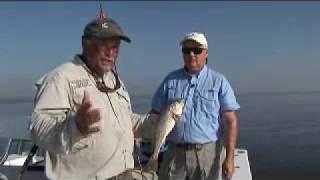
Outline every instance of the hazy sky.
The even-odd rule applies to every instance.
[[[131,44],[122,43],[118,65],[121,78],[125,83],[131,94],[152,93],[167,73],[184,65],[178,43],[186,32],[199,31],[206,33],[209,45],[209,66],[226,75],[237,93],[260,92],[309,91],[320,90],[319,76],[320,62],[320,20],[320,2],[208,2],[170,2],[166,1],[160,2],[117,2],[103,2],[104,9],[108,16],[116,19],[132,40]],[[33,96],[33,85],[42,74],[73,57],[77,53],[81,52],[81,37],[85,23],[99,15],[99,2],[0,2],[0,56],[1,60],[0,73],[0,97],[28,97]]]

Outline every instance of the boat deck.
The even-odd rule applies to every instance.
[[[249,162],[248,158],[248,154],[247,150],[243,149],[236,149],[235,154],[235,171],[233,177],[229,180],[252,180],[252,179]],[[3,178],[2,179],[0,175],[0,180],[15,179],[20,171],[21,171],[22,167],[23,164],[26,159],[27,155],[25,153],[20,155],[16,154],[12,154],[8,156],[7,160],[0,166],[0,173],[4,174],[7,178],[7,179]],[[33,165],[29,166],[27,170],[25,171],[23,175],[23,179],[30,180],[42,180],[47,179],[46,176],[45,178],[43,158],[41,157],[34,157],[34,158],[33,162],[37,162],[42,161],[42,163],[41,164]],[[225,180],[222,178],[218,179],[221,180]]]

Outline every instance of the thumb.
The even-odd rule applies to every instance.
[[[84,93],[84,95],[82,100],[82,104],[86,103],[90,103],[90,97],[89,93],[85,88]]]

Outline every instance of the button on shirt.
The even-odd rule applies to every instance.
[[[168,104],[180,98],[183,98],[185,102],[184,112],[180,120],[169,135],[169,141],[180,144],[183,143],[205,143],[214,142],[222,137],[223,133],[223,122],[221,118],[222,112],[228,110],[236,110],[240,108],[239,104],[237,102],[232,88],[225,76],[205,66],[197,75],[191,76],[182,68],[172,72],[164,79],[154,96],[152,102],[152,109],[155,111],[160,112],[164,110]]]

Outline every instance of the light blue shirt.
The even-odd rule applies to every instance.
[[[217,141],[223,134],[223,122],[221,119],[222,112],[229,110],[238,110],[240,107],[237,102],[232,88],[225,76],[215,71],[210,69],[205,65],[198,75],[191,76],[182,68],[172,72],[167,75],[154,95],[152,102],[152,109],[157,112],[161,112],[168,104],[180,98],[183,98],[185,102],[184,112],[180,120],[176,125],[168,137],[169,141],[176,143],[208,143]]]

